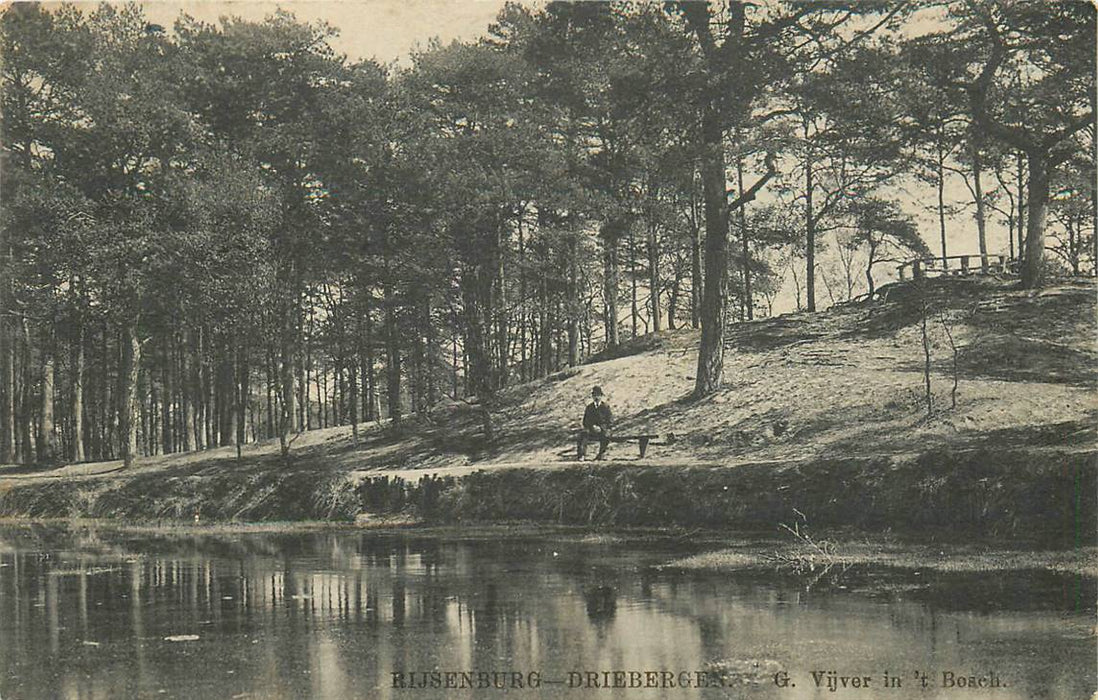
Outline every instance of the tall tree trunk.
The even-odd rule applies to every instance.
[[[717,107],[711,102],[706,104],[702,124],[702,142],[704,149],[701,168],[703,184],[706,231],[705,256],[705,282],[700,316],[701,336],[694,393],[695,397],[703,397],[719,390],[723,377],[724,340],[727,308],[728,258],[728,226],[726,206],[725,169],[723,146],[723,132]]]
[[[304,368],[305,362],[305,354],[302,340],[304,333],[304,316],[300,311],[302,296],[300,292],[296,297],[293,309],[292,341],[293,345],[292,356],[294,389],[296,393],[295,401],[296,413],[291,413],[294,421],[294,433],[300,433],[305,431],[306,421],[306,414],[309,409],[306,397],[305,376]],[[308,303],[312,306],[313,300],[310,296]]]
[[[181,403],[183,423],[182,446],[183,451],[188,452],[195,450],[196,436],[196,418],[195,404],[196,394],[195,387],[196,383],[194,375],[195,371],[195,363],[194,359],[195,347],[193,330],[187,328],[184,332],[184,340],[182,344],[182,368],[180,380],[181,388]]]
[[[159,453],[160,442],[160,434],[157,421],[159,401],[156,383],[151,378],[151,370],[147,368],[139,369],[137,389],[140,427],[139,440],[143,456],[152,456]],[[144,400],[147,395],[148,401]]]
[[[212,346],[209,336],[213,335],[212,330],[207,334],[206,347],[206,354],[203,361],[203,383],[202,388],[204,399],[204,427],[207,450],[219,446],[218,433],[218,413],[219,409],[217,391],[216,370],[215,372],[217,350]]]
[[[594,330],[593,326],[594,310],[591,303],[589,301],[584,307],[583,330],[582,337],[584,346],[580,349],[583,354],[588,356],[593,353],[593,338]]]
[[[520,216],[517,227],[519,303],[518,307],[520,380],[527,381],[530,377],[530,369],[528,365],[527,348],[528,321],[527,312],[527,297],[525,233]],[[541,214],[539,209],[539,219]]]
[[[1045,224],[1047,219],[1050,181],[1050,167],[1044,155],[1034,151],[1027,154],[1029,179],[1027,209],[1028,214],[1025,244],[1025,256],[1022,268],[1022,287],[1028,289],[1039,288],[1044,281]]]
[[[33,437],[34,433],[33,426],[32,387],[34,383],[33,370],[33,346],[29,322],[25,316],[21,318],[22,334],[21,354],[20,361],[22,378],[17,409],[19,428],[19,439],[21,450],[21,463],[28,464],[36,461]]]
[[[1008,187],[1006,187],[1002,180],[1000,171],[996,170],[997,178],[1004,191],[1007,195],[1010,203],[1010,207],[1007,218],[1008,230],[1008,249],[1010,261],[1015,259],[1015,232],[1016,218],[1014,198]]]
[[[805,305],[808,312],[816,312],[815,283],[815,251],[816,225],[813,198],[814,192],[814,181],[813,174],[814,161],[811,151],[811,145],[806,143],[805,179],[806,254],[806,284]],[[809,130],[806,123],[805,130],[806,142],[809,135]]]
[[[376,421],[379,417],[376,408],[378,397],[374,367],[375,363],[372,310],[370,305],[371,297],[368,295],[364,311],[365,356],[362,363],[363,383],[365,392],[364,421]]]
[[[451,305],[451,317],[452,321],[451,340],[451,369],[452,391],[451,398],[456,399],[460,396],[459,377],[458,369],[459,365],[458,338],[456,313]],[[528,371],[524,373],[529,375]]]
[[[568,302],[567,306],[568,350],[568,365],[575,368],[579,363],[579,280],[579,240],[574,231],[570,230],[568,237]]]
[[[684,3],[680,5],[687,23],[697,37],[707,65],[708,80],[707,93],[702,105],[700,143],[702,147],[701,164],[706,228],[705,277],[700,321],[702,329],[694,396],[700,398],[719,390],[723,377],[724,337],[727,314],[728,258],[728,210],[724,148],[724,106],[728,97],[721,77],[742,59],[746,8],[744,3],[729,1],[727,17],[723,21],[724,42],[718,47],[715,43],[711,27],[712,9],[705,3]],[[772,159],[768,158],[768,175],[750,189],[751,196],[774,174]],[[743,192],[738,199],[740,207],[749,200],[748,192]],[[742,118],[748,110],[748,104],[740,104]]]
[[[205,328],[200,326],[197,331],[195,350],[194,384],[192,390],[196,405],[195,445],[198,450],[207,449],[211,444],[208,430],[210,407],[206,388],[207,366],[206,349],[208,332]]]
[[[700,312],[703,293],[702,264],[702,245],[701,226],[693,225],[691,232],[691,327],[695,329],[700,328]]]
[[[428,409],[439,401],[439,393],[434,369],[441,364],[440,351],[436,325],[434,321],[434,308],[432,298],[429,293],[424,300],[423,313],[425,352],[425,362],[426,396]]]
[[[305,355],[304,371],[305,431],[313,429],[311,385],[315,371],[313,349],[313,342],[315,331],[314,304],[308,304],[308,331],[304,339]]]
[[[539,376],[546,376],[552,372],[552,339],[549,303],[548,281],[544,275],[540,281],[539,300],[540,312],[538,336],[539,340]]]
[[[401,380],[401,350],[398,331],[396,327],[396,315],[395,300],[391,283],[386,280],[383,290],[385,313],[387,392],[389,419],[395,424],[400,424],[402,417]]]
[[[222,340],[219,360],[217,390],[220,408],[218,425],[219,441],[220,446],[231,446],[234,442],[236,420],[237,396],[235,339],[226,335]]]
[[[496,388],[503,388],[508,384],[509,364],[508,350],[509,346],[509,320],[507,312],[506,277],[504,251],[507,240],[504,226],[500,226],[496,244],[498,253],[495,300],[492,305],[495,309],[497,320],[497,343],[498,369],[496,373]]]
[[[661,329],[660,289],[659,258],[658,229],[657,224],[652,216],[648,223],[648,236],[647,240],[650,296],[650,310],[652,321],[652,328],[654,332],[659,333]]]
[[[413,317],[411,320],[414,331],[409,346],[409,356],[411,367],[409,374],[409,386],[410,410],[412,414],[420,414],[423,409],[424,381],[423,373],[424,357],[423,331],[420,320],[415,312],[415,308],[418,304],[413,301],[412,306]],[[490,337],[492,330],[492,324],[490,320],[487,332]]]
[[[165,333],[162,360],[161,376],[162,396],[161,411],[162,453],[166,455],[174,451],[172,428],[173,423],[172,416],[172,402],[173,390],[171,372],[171,333]]]
[[[335,322],[334,347],[330,346],[330,353],[333,363],[333,411],[334,417],[333,424],[337,426],[343,425],[346,417],[346,400],[347,396],[345,370],[344,311],[342,284],[338,289],[338,301],[333,300],[331,314]]]
[[[348,365],[348,377],[349,385],[347,389],[349,419],[352,427],[352,437],[355,444],[357,444],[358,438],[359,408],[359,398],[360,396],[358,378],[358,364],[356,354],[350,354]],[[356,317],[356,327],[358,322]]]
[[[15,342],[13,324],[6,312],[0,315],[0,463],[7,464],[15,461],[15,425],[16,405]]]
[[[639,316],[638,309],[637,278],[635,270],[636,264],[636,255],[635,226],[631,225],[628,228],[628,267],[630,280],[631,300],[631,338],[635,339],[638,335],[638,320]]]
[[[1017,183],[1018,216],[1017,237],[1017,250],[1019,258],[1019,271],[1024,264],[1025,252],[1025,240],[1027,233],[1027,211],[1025,173],[1025,155],[1020,151],[1016,153]]]
[[[555,329],[555,343],[554,366],[554,372],[559,371],[562,365],[562,350],[564,345],[563,338],[563,326],[561,322],[561,306],[560,297],[559,293],[554,295],[554,302],[552,306],[553,312],[553,319],[551,327]]]
[[[287,291],[284,296],[280,316],[281,325],[280,334],[279,381],[280,398],[279,407],[279,432],[280,452],[283,457],[288,456],[290,447],[290,436],[294,429],[295,407],[295,392],[294,369],[296,353],[294,334],[296,326],[295,318],[297,305],[295,295]]]
[[[1092,171],[1089,176],[1091,192],[1091,228],[1092,236],[1091,240],[1092,246],[1092,274],[1098,278],[1098,171]],[[1092,152],[1092,163],[1098,162],[1098,152]],[[1098,151],[1098,136],[1093,141],[1094,151]]]
[[[112,392],[115,385],[112,381],[112,354],[109,350],[109,325],[105,320],[100,330],[100,360],[103,368],[99,376],[99,432],[97,457],[101,460],[106,460],[113,457],[112,451],[115,440],[112,428],[114,422],[115,412],[114,403],[116,399]]]
[[[481,262],[467,261],[462,276],[462,291],[465,327],[465,345],[469,358],[467,374],[472,392],[478,399],[482,417],[482,426],[486,440],[491,441],[494,436],[491,418],[494,396],[494,384],[492,376],[492,365],[488,345],[488,336],[490,329],[491,310],[489,306],[494,273],[492,265]]]
[[[982,162],[981,143],[973,128],[973,133],[970,137],[973,180],[975,200],[975,215],[978,232],[978,242],[981,259],[981,272],[987,273],[989,264],[986,229],[986,204],[983,193],[982,176]]]
[[[754,316],[753,307],[753,296],[751,282],[749,239],[749,233],[747,229],[745,206],[738,208],[737,215],[742,246],[743,288],[743,303],[745,307],[747,320],[753,320]],[[744,191],[743,164],[743,159],[741,155],[737,155],[736,162],[737,184],[738,191],[741,195]]]
[[[943,145],[939,139],[937,151],[937,159],[936,163],[937,169],[937,209],[939,222],[943,269],[949,270],[949,262],[947,258],[947,235],[944,198],[945,182],[945,153]],[[941,134],[939,134],[940,139],[945,137]]]
[[[85,343],[85,329],[82,321],[78,321],[77,335],[73,350],[72,383],[72,401],[71,405],[72,419],[72,444],[70,454],[73,461],[78,463],[85,461],[86,457],[84,442],[84,423]]]
[[[603,253],[604,265],[604,285],[603,292],[604,322],[607,347],[616,347],[620,342],[618,323],[618,299],[619,277],[618,243],[620,235],[620,225],[617,219],[604,224],[602,230],[604,249]]]
[[[183,345],[183,335],[173,329],[172,333],[173,339],[173,347],[171,367],[172,377],[172,385],[174,390],[173,401],[173,416],[172,435],[173,449],[178,452],[183,450],[183,435],[185,424],[183,413],[184,397],[183,360],[186,350]]]
[[[321,430],[330,426],[329,413],[331,406],[328,393],[328,372],[322,365],[318,368],[317,377],[317,394],[318,424]]]
[[[869,248],[867,264],[865,275],[867,280],[867,293],[868,299],[872,300],[875,290],[875,282],[872,273],[872,268],[875,263],[875,257],[877,246],[871,241]]]
[[[274,352],[268,343],[264,366],[265,374],[266,406],[266,424],[264,435],[267,438],[273,437],[275,433],[274,424],[274,379],[276,372],[274,365]]]
[[[249,349],[246,341],[242,341],[237,345],[236,370],[237,379],[235,396],[236,410],[236,445],[237,457],[241,457],[242,447],[246,440],[246,419],[250,393],[250,380]]]
[[[56,367],[52,348],[46,346],[49,342],[46,338],[49,333],[44,333],[42,353],[43,357],[40,397],[38,461],[44,464],[53,464],[60,456],[57,428],[54,418],[54,400],[56,373]]]
[[[122,363],[123,389],[119,404],[119,419],[123,467],[128,469],[132,466],[138,450],[138,393],[137,388],[139,375],[141,354],[141,343],[139,339],[137,321],[133,320],[124,323],[122,331],[123,359]]]
[[[16,344],[14,322],[11,316],[12,308],[12,275],[11,268],[13,261],[10,246],[5,245],[3,258],[0,262],[0,464],[8,464],[15,460],[15,395],[16,391],[15,352]]]

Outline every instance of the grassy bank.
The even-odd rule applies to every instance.
[[[365,521],[398,517],[404,522],[450,523],[519,522],[606,527],[669,527],[771,532],[777,525],[802,519],[816,528],[850,528],[865,532],[933,533],[993,538],[1016,537],[1067,547],[1094,544],[1098,519],[1098,454],[1051,450],[1040,454],[977,450],[964,452],[934,451],[912,457],[826,459],[786,464],[745,464],[734,468],[579,464],[551,470],[518,468],[478,471],[459,477],[425,477],[413,482],[398,478],[335,475],[323,480],[306,464],[288,462],[280,468],[254,472],[170,478],[158,473],[137,473],[127,478],[44,481],[5,487],[0,496],[0,517],[106,518],[145,522],[238,521]]]
[[[940,530],[992,537],[1022,536],[1066,545],[1093,543],[1095,535],[1098,458],[1094,454],[1050,453],[1037,465],[1016,453],[981,451],[956,454],[939,450],[908,459],[895,458],[824,460],[789,465],[755,464],[734,469],[595,467],[533,473],[516,470],[472,474],[441,494],[429,516],[444,520],[521,520],[614,526],[654,525],[753,530],[765,530],[802,517],[818,528],[849,527],[865,531],[923,532]]]

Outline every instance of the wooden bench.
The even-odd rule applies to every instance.
[[[639,434],[621,435],[615,434],[608,437],[608,442],[613,443],[624,443],[637,440],[639,448],[639,458],[645,458],[648,446],[652,444],[659,445],[670,445],[675,443],[675,437],[673,433],[669,433],[662,442],[658,442],[660,434]],[[578,454],[580,441],[584,434],[583,430],[578,430],[574,432]],[[588,436],[588,443],[599,443],[598,438],[594,436]]]

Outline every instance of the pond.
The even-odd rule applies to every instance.
[[[1038,571],[980,575],[866,568],[797,576],[757,570],[733,574],[678,573],[658,566],[693,549],[673,540],[619,540],[556,535],[465,538],[455,534],[384,534],[339,530],[268,533],[157,534],[30,526],[0,529],[0,698],[400,698],[485,697],[614,698],[910,698],[1081,699],[1096,689],[1095,580]]]

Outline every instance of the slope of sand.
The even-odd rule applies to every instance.
[[[614,359],[598,360],[502,391],[493,413],[498,439],[490,446],[482,441],[476,403],[446,401],[398,429],[385,425],[360,426],[357,442],[348,427],[311,431],[294,439],[292,467],[330,477],[341,472],[352,478],[381,473],[412,477],[425,473],[459,475],[474,470],[510,467],[563,468],[575,465],[570,434],[578,425],[592,386],[603,386],[617,418],[617,434],[640,432],[676,435],[675,445],[653,445],[644,464],[733,466],[747,462],[789,462],[833,457],[912,454],[935,448],[963,449],[982,447],[1028,450],[1088,450],[1094,448],[1098,413],[1095,281],[1074,279],[1038,292],[1014,291],[1008,284],[991,279],[964,278],[933,281],[926,292],[931,360],[932,411],[926,411],[922,322],[924,295],[909,284],[889,289],[888,299],[731,325],[726,348],[724,389],[702,400],[691,400],[698,334],[691,330],[669,331],[625,344]],[[141,459],[134,470],[122,473],[119,462],[66,465],[55,469],[0,468],[0,486],[57,478],[118,479],[153,470],[189,477],[229,470],[245,473],[289,467],[278,456],[277,440],[246,446],[239,461],[233,448]],[[610,457],[621,462],[638,461],[635,445],[614,445]],[[956,407],[951,406],[956,363]]]

